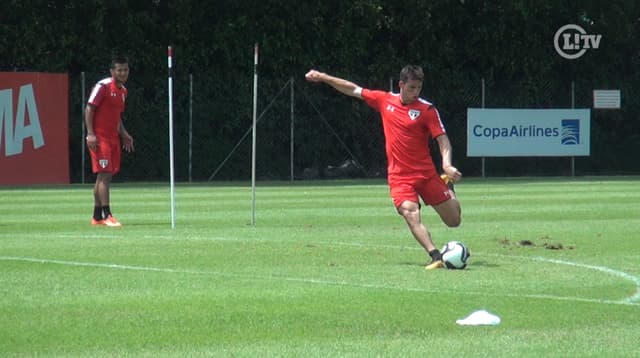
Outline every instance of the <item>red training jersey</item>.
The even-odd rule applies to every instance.
[[[125,108],[125,101],[128,93],[125,86],[118,87],[112,78],[105,78],[97,83],[93,89],[87,102],[95,107],[95,111],[93,125],[96,136],[118,137],[118,126]]]
[[[400,94],[374,90],[363,89],[361,94],[366,103],[381,114],[384,131],[386,153],[388,164],[388,175],[411,176],[417,176],[430,177],[437,174],[431,155],[428,141],[429,137],[434,138],[446,133],[437,110],[432,104],[421,98],[408,105],[402,104]]]

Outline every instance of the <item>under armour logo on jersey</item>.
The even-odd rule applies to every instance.
[[[411,120],[415,120],[420,116],[421,112],[418,110],[412,109],[408,111],[408,114]]]
[[[100,167],[104,169],[105,168],[108,166],[109,161],[105,159],[101,159],[100,161],[99,159],[99,163]]]
[[[394,112],[395,108],[395,107],[391,105],[387,105],[386,110],[392,112]]]

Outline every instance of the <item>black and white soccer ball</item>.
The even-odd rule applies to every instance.
[[[445,265],[448,269],[464,269],[467,265],[467,261],[470,256],[470,252],[466,246],[462,242],[456,241],[450,241],[442,248],[441,252],[443,261]]]

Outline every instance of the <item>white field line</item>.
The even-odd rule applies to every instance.
[[[561,260],[553,259],[549,259],[541,257],[532,257],[527,259],[548,262],[558,264],[571,266],[599,271],[605,273],[633,282],[636,286],[636,290],[635,294],[625,299],[619,301],[620,303],[627,304],[632,304],[635,302],[640,302],[640,277],[634,276],[625,272],[617,270],[612,269],[607,267],[584,264]],[[515,256],[509,256],[512,257],[521,258],[525,258],[527,257]]]
[[[439,290],[434,290],[419,288],[398,287],[374,284],[352,283],[341,281],[334,281],[318,279],[288,277],[280,276],[261,276],[209,271],[180,270],[172,269],[111,264],[89,263],[43,259],[7,257],[0,256],[0,260],[9,260],[84,266],[129,270],[148,271],[223,276],[250,279],[275,279],[284,281],[301,282],[320,284],[382,289],[388,289],[423,292],[443,292]],[[493,294],[485,292],[475,292],[468,291],[464,293],[477,295],[511,297],[521,297],[598,303],[609,304],[640,305],[640,277],[621,271],[602,266],[591,265],[562,260],[523,256],[488,253],[480,253],[484,256],[496,256],[526,260],[533,260],[594,270],[614,276],[634,283],[636,290],[632,296],[619,300],[609,300],[548,295],[524,294]],[[307,244],[314,245],[354,247],[368,249],[422,250],[414,246],[404,246],[362,243],[342,242],[320,242],[314,241]],[[218,241],[242,242],[247,240],[235,237],[207,237],[202,240]],[[293,243],[292,241],[280,240],[251,240],[255,243]],[[42,236],[62,238],[78,238],[79,235],[68,234],[48,235],[43,233]],[[94,235],[80,235],[83,238],[108,238],[112,235],[96,234]],[[170,236],[165,237],[159,236],[142,236],[142,238],[155,239],[166,239],[171,240],[177,238]],[[200,237],[185,238],[190,240]]]
[[[621,271],[602,266],[591,265],[556,259],[550,259],[542,257],[533,257],[513,255],[506,255],[490,253],[481,253],[478,255],[487,256],[495,256],[528,260],[547,262],[560,265],[564,265],[582,268],[599,271],[634,283],[636,287],[635,293],[631,296],[621,300],[605,300],[585,299],[589,302],[599,301],[603,303],[626,304],[633,304],[640,305],[640,277]],[[324,243],[322,244],[332,245],[363,247],[397,249],[406,249],[408,248],[390,245],[377,245],[354,243],[334,242],[336,243]],[[558,296],[534,295],[528,295],[525,297],[566,299]],[[567,297],[566,300],[586,300],[579,298],[573,298]],[[503,296],[510,296],[509,293]],[[521,295],[515,295],[517,298]],[[415,249],[422,250],[420,248]]]
[[[53,264],[70,266],[102,268],[135,271],[146,271],[164,273],[200,275],[204,275],[253,280],[274,280],[324,285],[386,290],[395,290],[413,292],[422,292],[437,293],[443,291],[435,289],[415,288],[378,284],[372,284],[321,279],[289,277],[285,276],[244,274],[230,273],[218,271],[207,271],[178,269],[105,263],[82,262],[39,258],[0,256],[0,261],[14,261],[44,264]],[[598,266],[581,264],[568,261],[548,259],[540,257],[510,256],[493,254],[493,256],[504,256],[512,258],[527,259],[596,270],[605,273],[613,275],[623,279],[632,281],[636,286],[636,292],[633,296],[620,300],[609,300],[589,298],[556,296],[552,295],[495,293],[466,291],[459,294],[507,297],[542,299],[581,302],[605,304],[629,305],[640,306],[640,282],[640,278],[628,274],[623,272],[604,267]],[[359,245],[340,243],[345,246],[357,246]]]

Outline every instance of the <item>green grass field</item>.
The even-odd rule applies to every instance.
[[[428,260],[392,207],[385,182],[258,183],[256,226],[251,227],[251,190],[248,184],[179,185],[176,189],[176,229],[170,229],[169,185],[113,184],[112,208],[124,228],[91,227],[92,187],[79,185],[47,188],[0,188],[0,356],[119,357],[448,357],[637,357],[640,328],[640,177],[607,178],[467,179],[456,188],[463,207],[463,223],[458,229],[445,228],[431,208],[424,208],[422,217],[439,246],[450,240],[462,240],[473,252],[467,269],[426,271],[421,267]],[[499,326],[459,326],[454,321],[482,308],[502,317]]]

